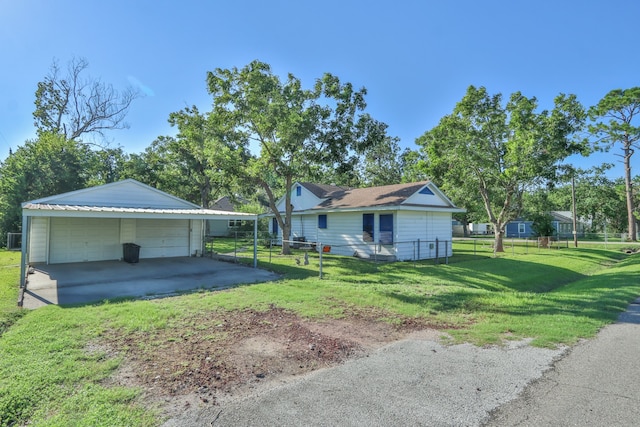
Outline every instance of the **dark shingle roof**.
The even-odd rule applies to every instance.
[[[223,196],[215,201],[211,206],[211,209],[233,212],[235,211],[235,209],[229,197],[225,196]]]
[[[320,184],[305,182],[299,184],[303,186],[317,197],[320,198],[324,198],[328,197],[332,193],[341,191],[348,190],[348,187],[342,187],[334,185]]]
[[[390,206],[401,204],[427,184],[427,181],[414,183],[390,185],[366,188],[348,189],[332,186],[317,186],[320,187],[331,187],[335,190],[327,193],[323,196],[319,196],[315,193],[319,197],[327,199],[314,208],[321,209],[354,208],[365,207]],[[307,184],[302,184],[311,191]]]

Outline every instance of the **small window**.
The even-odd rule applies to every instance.
[[[363,214],[363,242],[374,242],[374,214]]]
[[[525,233],[526,229],[525,223],[519,223],[518,226],[518,233],[522,234]]]
[[[240,220],[229,220],[228,223],[229,228],[237,228],[241,226],[242,221]]]
[[[327,215],[325,214],[322,214],[318,215],[318,228],[322,229],[326,229],[327,227]]]
[[[301,186],[297,186],[296,189],[296,196],[301,196],[302,192],[302,188]]]
[[[430,195],[434,195],[434,194],[429,188],[425,186],[425,187],[420,190],[419,193],[419,194]]]

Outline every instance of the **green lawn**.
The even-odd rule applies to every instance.
[[[466,341],[482,345],[529,337],[539,346],[571,345],[581,338],[591,337],[603,326],[613,321],[640,292],[640,255],[626,255],[620,250],[594,248],[534,250],[520,246],[494,259],[489,251],[481,252],[466,244],[456,244],[449,265],[436,265],[431,261],[382,264],[335,256],[324,256],[324,279],[318,279],[318,254],[311,254],[309,265],[298,265],[302,252],[286,257],[272,251],[270,263],[268,249],[260,248],[260,265],[284,273],[284,278],[277,282],[245,286],[222,292],[203,292],[149,301],[121,301],[74,307],[50,306],[26,313],[16,309],[18,254],[0,250],[0,315],[7,325],[0,339],[0,426],[29,423],[41,426],[84,425],[157,425],[160,421],[154,408],[145,408],[139,404],[140,390],[122,387],[111,387],[106,380],[126,356],[126,348],[111,358],[100,345],[101,337],[113,332],[142,338],[138,343],[151,351],[161,349],[164,343],[143,338],[161,330],[208,334],[215,340],[215,333],[192,321],[199,316],[214,319],[220,311],[243,309],[266,310],[274,306],[286,309],[308,318],[343,318],[360,309],[378,313],[380,321],[391,322],[414,318],[439,327],[454,342]]]
[[[19,273],[20,271],[19,266],[21,254],[20,252],[0,250],[0,335],[20,317],[25,313],[17,307],[18,295]]]

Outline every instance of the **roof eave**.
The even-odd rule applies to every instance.
[[[455,207],[437,206],[426,206],[404,205],[388,205],[384,206],[368,206],[360,207],[338,208],[314,208],[306,210],[296,211],[291,212],[293,215],[316,214],[347,212],[363,212],[386,211],[420,211],[439,212],[462,213],[467,211],[464,209]],[[270,217],[275,215],[273,213],[260,214],[260,217]]]

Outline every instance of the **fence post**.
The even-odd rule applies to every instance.
[[[473,241],[474,251],[474,255],[478,254],[476,252],[476,247],[477,241],[475,238]]]
[[[421,259],[420,248],[420,239],[418,239],[417,242],[418,247],[417,251],[418,259]]]
[[[323,264],[323,254],[324,250],[323,246],[319,241],[318,245],[320,250],[319,251],[319,278],[322,279],[323,275],[323,270],[322,272]]]
[[[234,262],[237,263],[237,248],[238,232],[236,231],[233,233],[235,234],[234,243]]]
[[[449,265],[448,264],[448,243],[450,242],[446,241],[445,242],[445,264]]]
[[[435,240],[435,264],[438,264],[439,262],[439,240],[437,237]]]
[[[515,255],[515,241],[513,237],[512,240],[512,255]]]
[[[272,254],[273,240],[274,239],[270,238],[269,243],[270,243],[269,248],[269,262],[271,265],[272,261]]]
[[[416,242],[414,241],[412,241],[413,245],[413,260],[414,268],[416,265]]]

